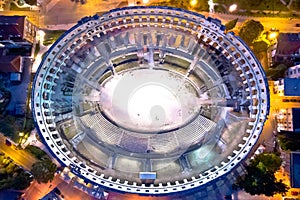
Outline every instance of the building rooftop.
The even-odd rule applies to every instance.
[[[21,56],[17,55],[13,55],[1,56],[0,54],[0,72],[6,73],[17,72],[21,72]]]
[[[300,108],[292,108],[293,122],[293,128],[295,132],[300,132],[300,123],[299,125],[300,117]]]
[[[300,188],[300,153],[298,152],[292,152],[291,155],[291,169],[290,174],[291,186],[293,188]]]
[[[292,78],[285,78],[284,81],[284,95],[287,96],[300,96],[300,79]]]
[[[0,16],[0,40],[7,40],[11,39],[14,40],[18,40],[23,39],[24,31],[25,20],[26,16]]]

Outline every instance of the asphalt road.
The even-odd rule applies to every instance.
[[[42,198],[43,197],[52,190],[59,184],[63,181],[63,180],[58,177],[60,176],[56,176],[52,181],[51,183],[40,183],[42,184],[36,183],[38,182],[34,180],[30,186],[26,191],[22,197],[26,200],[37,200]]]
[[[45,21],[44,19],[45,26],[50,25],[66,24],[75,23],[83,17],[93,15],[97,13],[105,12],[111,9],[115,8],[120,4],[120,0],[112,0],[108,1],[104,0],[94,1],[89,1],[85,4],[76,3],[69,0],[58,0],[56,4],[45,14]],[[274,17],[251,17],[234,15],[226,14],[215,13],[201,12],[201,14],[218,18],[222,21],[223,24],[238,17],[237,27],[241,25],[245,20],[249,19],[253,19],[261,22],[267,31],[272,28],[276,28],[283,32],[293,32],[297,33],[300,32],[300,27],[296,27],[296,23],[299,23],[299,19],[295,19]]]
[[[4,153],[12,159],[13,159],[16,164],[21,166],[25,169],[27,170],[31,170],[32,164],[36,162],[36,158],[34,157],[29,153],[24,150],[18,150],[14,145],[8,146],[5,143],[5,139],[6,139],[1,133],[0,136],[0,151]]]
[[[221,20],[223,25],[224,24],[225,24],[229,21],[238,18],[238,21],[236,27],[237,27],[241,26],[244,21],[250,19],[252,19],[261,22],[264,27],[265,30],[269,30],[272,28],[276,28],[281,32],[285,32],[296,33],[300,32],[300,27],[296,27],[296,23],[299,23],[299,19],[295,18],[292,19],[288,18],[270,17],[253,17],[234,15],[229,14],[213,13],[213,14],[206,12],[202,12],[200,13],[206,16],[206,17],[209,16],[217,18]]]
[[[103,0],[89,0],[84,4],[74,2],[76,1],[66,0],[60,0],[52,7],[53,8],[46,13],[45,14],[45,21],[44,19],[45,26],[48,25],[66,24],[75,23],[82,18],[86,16],[91,16],[97,14],[95,13],[104,12],[110,10],[117,7],[121,1],[117,0],[111,0],[107,1]]]

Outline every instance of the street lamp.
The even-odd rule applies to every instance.
[[[149,3],[149,0],[144,0],[142,1],[144,5]]]
[[[277,31],[273,31],[268,34],[268,38],[269,40],[273,40],[277,38],[278,34],[278,32]]]
[[[229,12],[233,12],[237,9],[237,5],[236,4],[232,4],[229,8]]]
[[[38,30],[37,33],[37,38],[40,42],[40,44],[43,44],[44,39],[45,35],[45,32],[42,30]]]
[[[190,4],[192,7],[196,6],[198,2],[196,1],[198,0],[190,0]]]
[[[135,0],[129,0],[128,2],[128,6],[135,6]]]

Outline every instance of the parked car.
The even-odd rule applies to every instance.
[[[299,192],[297,191],[291,191],[291,193],[294,197],[295,196],[299,195]]]

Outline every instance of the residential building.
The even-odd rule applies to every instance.
[[[1,56],[0,63],[0,72],[5,73],[21,73],[22,71],[22,57],[17,55],[9,55],[7,56]]]
[[[278,36],[277,40],[278,42],[276,52],[274,56],[274,61],[277,62],[281,63],[286,62],[297,64],[300,64],[300,33],[280,33]]]
[[[7,77],[7,79],[14,82],[18,82],[21,81],[21,75],[23,71],[23,57],[19,55],[10,55],[8,54],[9,50],[4,48],[0,48],[0,73],[3,75],[0,77]]]
[[[26,16],[4,16],[0,15],[0,44],[4,41],[12,41],[16,43],[24,45],[33,43],[36,35],[37,27],[32,23],[28,20]]]
[[[298,152],[291,152],[290,168],[290,186],[293,188],[300,188],[300,153]]]
[[[274,94],[276,94],[279,96],[295,97],[299,98],[300,96],[300,79],[294,78],[286,78],[282,79],[277,80],[279,81],[274,81]]]
[[[297,65],[296,65],[292,67],[289,68],[286,72],[286,77],[291,78],[300,78],[300,64],[299,64]]]
[[[300,108],[288,108],[286,109],[280,109],[278,114],[277,115],[276,119],[277,125],[277,131],[279,132],[283,131],[296,132],[300,132],[300,126],[299,122],[300,118]]]

